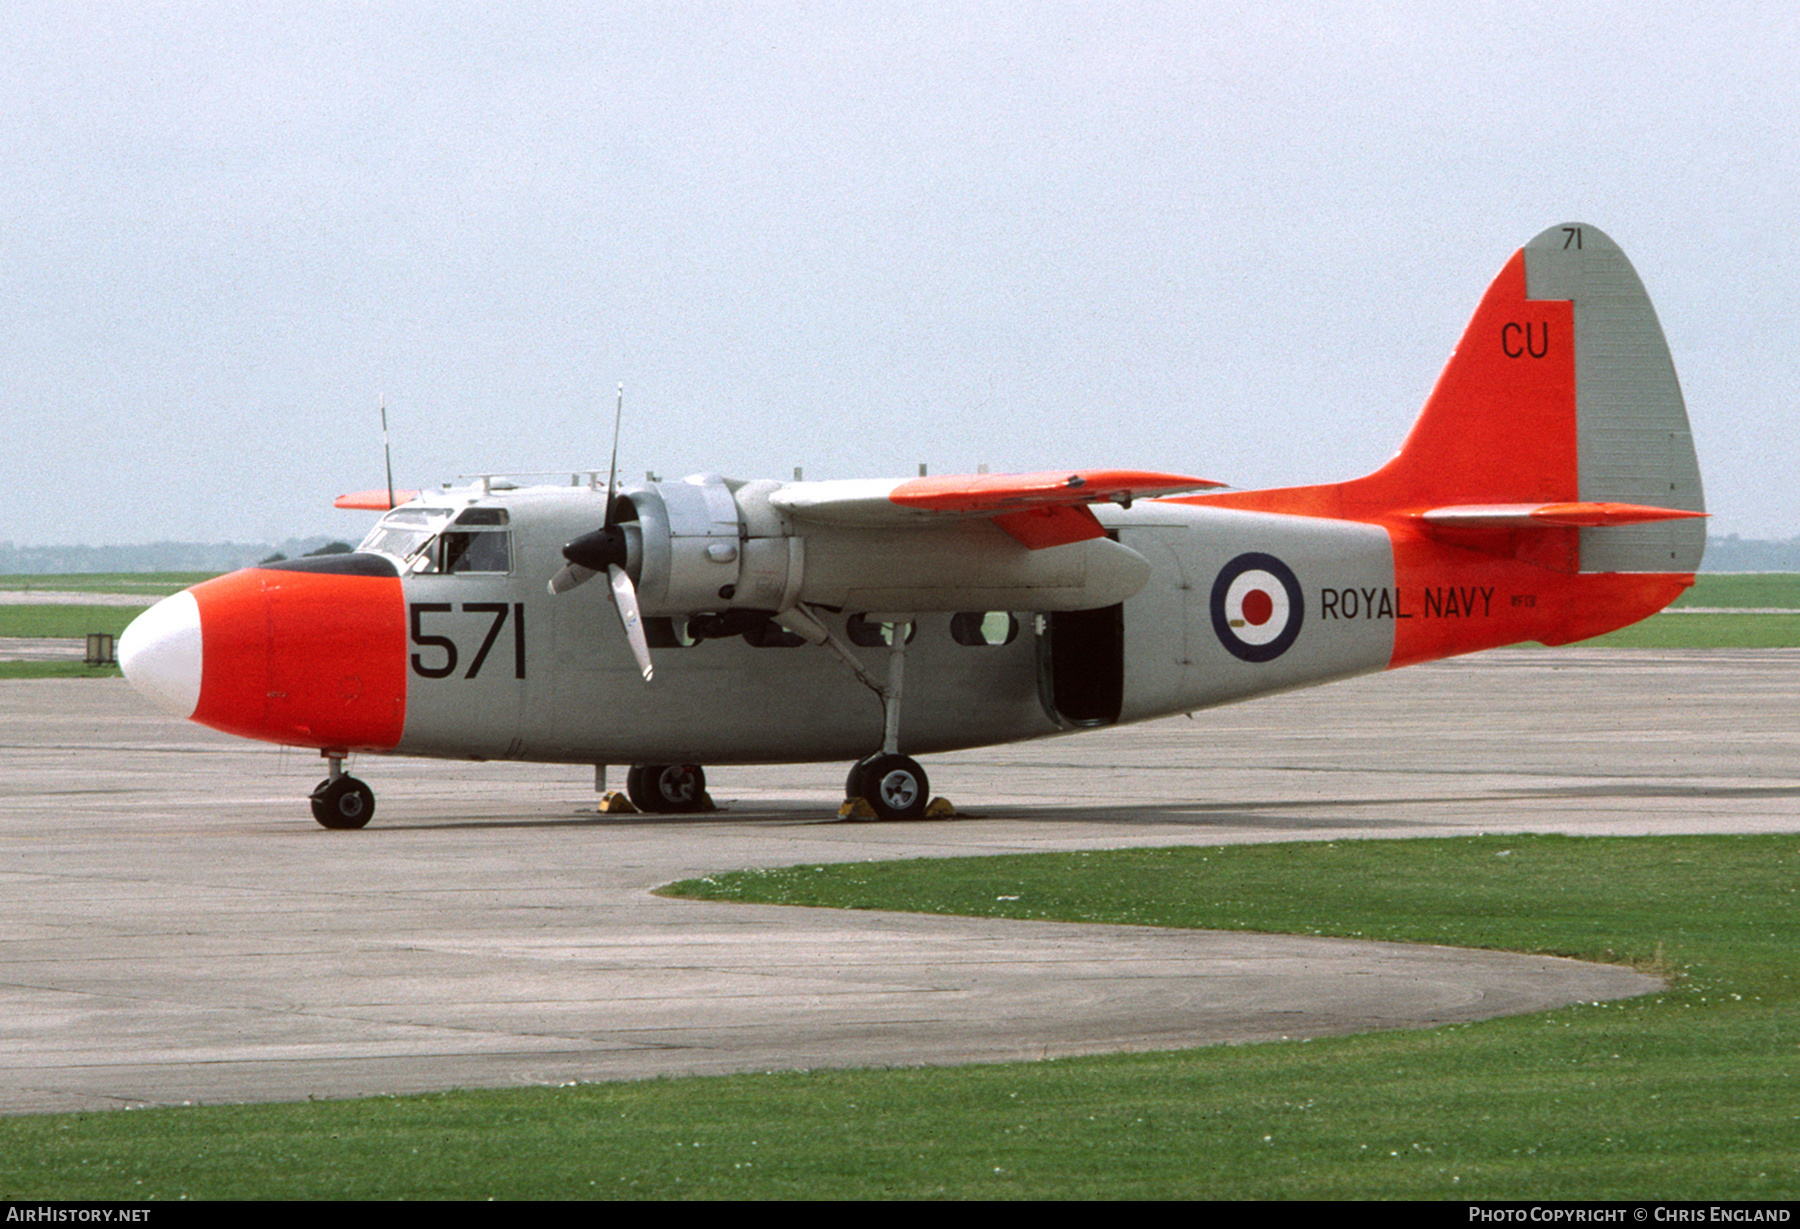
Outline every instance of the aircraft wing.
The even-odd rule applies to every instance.
[[[1088,505],[1109,502],[1129,506],[1134,500],[1214,488],[1224,484],[1199,477],[1113,469],[1015,474],[977,474],[895,480],[837,480],[787,483],[769,496],[770,503],[798,520],[834,525],[875,528],[916,525],[940,518],[987,518],[1024,545],[1034,550],[1103,536],[1103,531]]]

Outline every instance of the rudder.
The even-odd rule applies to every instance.
[[[1578,499],[1704,512],[1703,492],[1685,404],[1664,335],[1641,280],[1620,248],[1600,230],[1581,223],[1547,229],[1523,248],[1529,298],[1571,300],[1574,305]],[[1705,546],[1704,521],[1694,517],[1580,531],[1582,572],[1692,572],[1698,569]]]

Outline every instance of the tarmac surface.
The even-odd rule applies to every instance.
[[[313,825],[304,797],[324,771],[316,756],[241,742],[159,716],[118,680],[0,681],[0,1113],[263,1100],[735,1071],[987,1061],[1424,1026],[1651,991],[1657,983],[1628,971],[1532,957],[1350,941],[701,904],[653,897],[649,889],[676,879],[747,866],[1062,849],[1540,831],[1599,834],[1800,830],[1800,651],[1507,650],[1135,727],[932,758],[925,765],[964,817],[895,825],[837,823],[843,765],[717,769],[708,774],[722,813],[685,819],[596,815],[589,768],[365,759],[352,767],[379,796],[372,828],[330,833]]]

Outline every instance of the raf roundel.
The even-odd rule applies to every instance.
[[[1219,572],[1211,594],[1211,616],[1216,635],[1227,650],[1240,659],[1251,662],[1266,662],[1281,656],[1297,640],[1304,618],[1304,603],[1301,588],[1291,568],[1270,554],[1252,552],[1237,556]]]

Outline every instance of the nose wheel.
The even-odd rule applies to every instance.
[[[346,754],[345,750],[333,748],[321,752],[328,764],[329,776],[317,786],[308,798],[317,823],[328,829],[361,829],[369,823],[374,814],[375,802],[373,791],[365,782],[344,773],[343,764]]]
[[[353,777],[341,774],[321,782],[309,796],[313,814],[318,823],[329,829],[359,829],[366,826],[374,815],[375,803],[373,791],[365,782]]]
[[[846,797],[853,800],[859,798],[867,802],[877,818],[882,821],[915,820],[924,817],[929,797],[929,783],[924,769],[910,757],[894,753],[881,753],[858,762],[851,768],[846,784]]]

